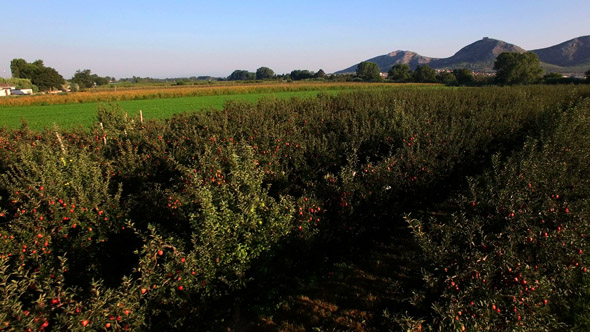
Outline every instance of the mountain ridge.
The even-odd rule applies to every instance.
[[[497,56],[504,52],[517,52],[522,53],[528,51],[518,46],[496,39],[486,37],[463,47],[452,56],[445,58],[435,58],[424,56],[412,51],[405,51],[399,50],[365,60],[377,63],[381,72],[386,72],[397,64],[408,64],[413,70],[419,65],[427,64],[434,69],[449,70],[460,68],[467,68],[473,71],[489,73],[493,72],[493,65]],[[537,54],[544,69],[549,72],[568,73],[581,73],[590,68],[590,35],[577,37],[550,47],[529,51]],[[335,72],[336,74],[349,73],[355,73],[358,63],[345,69]],[[584,70],[585,66],[589,67]]]
[[[590,35],[586,36],[581,36],[550,47],[530,51],[537,54],[542,62],[564,67],[582,65],[590,65]]]

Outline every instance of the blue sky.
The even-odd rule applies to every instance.
[[[77,69],[89,69],[100,76],[129,77],[134,76],[163,78],[208,75],[226,77],[235,69],[254,71],[261,66],[271,67],[276,73],[287,73],[295,69],[334,72],[369,58],[396,50],[411,50],[430,57],[449,57],[464,46],[484,37],[499,39],[529,49],[543,48],[577,37],[590,34],[590,0],[511,0],[485,1],[481,0],[419,1],[375,0],[355,1],[309,0],[173,1],[124,1],[45,1],[31,0],[19,2],[0,0],[3,31],[0,37],[0,77],[10,77],[10,60],[20,57],[30,62],[41,59],[69,80]]]

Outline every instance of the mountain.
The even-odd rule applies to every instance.
[[[486,72],[493,72],[493,65],[497,56],[504,52],[512,52],[523,53],[527,51],[515,45],[498,40],[486,37],[482,39],[464,47],[451,57],[447,58],[433,60],[430,64],[431,68],[442,69],[468,68],[473,71]]]
[[[537,54],[542,62],[561,67],[577,67],[581,66],[590,67],[590,36],[584,36],[572,39],[557,45],[546,48],[534,50],[530,51]]]
[[[381,72],[387,72],[394,64],[408,64],[413,70],[419,65],[427,64],[434,69],[444,69],[467,68],[479,72],[493,72],[493,65],[497,56],[504,52],[527,52],[524,48],[502,41],[486,37],[464,47],[452,56],[447,58],[434,58],[423,56],[411,51],[397,51],[384,55],[365,60],[377,63],[380,68]],[[551,47],[530,51],[537,54],[541,61],[541,65],[549,72],[570,73],[582,73],[590,68],[590,36],[582,36]],[[335,73],[355,73],[358,64]]]
[[[414,52],[398,50],[385,55],[378,56],[365,61],[376,63],[379,67],[381,72],[386,72],[390,70],[395,64],[408,64],[411,68],[415,68],[416,66],[426,64],[430,62],[432,58],[425,57],[418,54]],[[352,73],[356,72],[358,64],[357,64],[335,73]]]

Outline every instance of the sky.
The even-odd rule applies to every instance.
[[[67,80],[78,70],[89,69],[100,76],[123,78],[135,76],[159,78],[201,76],[227,77],[236,69],[252,71],[264,66],[272,69],[279,75],[296,69],[323,70],[327,73],[338,71],[370,58],[398,50],[410,50],[429,57],[450,57],[464,46],[486,37],[503,40],[529,50],[552,46],[573,38],[590,34],[590,1],[586,0],[404,0],[367,0],[361,1],[337,0],[233,0],[217,1],[185,0],[151,1],[120,0],[82,1],[38,0],[18,1],[0,0],[0,18],[3,28],[0,37],[0,77],[11,77],[10,60],[21,57],[30,63],[41,58],[46,66],[55,68]]]

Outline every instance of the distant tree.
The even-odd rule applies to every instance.
[[[111,80],[107,77],[101,77],[94,74],[93,77],[94,82],[99,86],[101,85],[105,85],[109,83],[110,81]]]
[[[256,78],[256,74],[254,73],[249,72],[246,70],[234,70],[236,71],[232,72],[228,78],[228,80],[232,81],[235,80],[252,80]]]
[[[545,84],[554,84],[552,85],[561,84],[578,84],[584,82],[584,79],[579,78],[572,75],[573,76],[564,76],[563,74],[557,73],[551,73],[544,75],[542,81]]]
[[[407,64],[396,64],[389,70],[388,74],[388,78],[393,81],[400,82],[408,82],[412,80],[412,72],[409,65]]]
[[[48,67],[42,67],[32,80],[30,81],[35,85],[42,91],[48,91],[54,89],[62,89],[63,84],[65,84],[65,80],[55,69]]]
[[[587,81],[590,81],[590,70],[589,70],[585,72],[585,77]]]
[[[352,74],[333,74],[329,76],[329,78],[331,81],[340,82],[349,82],[354,80],[354,75]]]
[[[16,78],[31,79],[39,72],[41,67],[43,67],[43,62],[40,60],[38,60],[33,63],[29,63],[22,59],[13,59],[10,65],[12,73],[12,77]]]
[[[379,80],[381,79],[379,66],[376,63],[372,62],[361,62],[357,67],[356,74],[358,77],[366,81]]]
[[[498,56],[494,64],[494,70],[496,70],[496,75],[495,79],[497,83],[504,84],[527,84],[539,82],[542,78],[544,71],[541,67],[539,58],[535,53],[529,52],[525,53],[509,52],[504,52]]]
[[[550,84],[556,84],[564,78],[562,74],[553,72],[551,73],[549,73],[543,76],[543,83]]]
[[[275,74],[274,79],[277,80],[286,80],[290,79],[290,77],[289,73],[284,73],[286,74]]]
[[[315,77],[315,75],[312,71],[306,70],[293,70],[290,74],[291,79],[294,80],[301,80],[313,78]]]
[[[416,82],[429,83],[436,82],[436,71],[433,69],[427,64],[423,65],[418,65],[415,71],[414,72],[414,79]]]
[[[25,74],[23,73],[22,72],[27,63],[24,59],[16,59],[16,58],[11,61],[10,66],[13,78],[24,78]]]
[[[563,78],[564,76],[564,75],[559,73],[553,72],[548,74],[547,74],[542,77],[545,79],[552,79]]]
[[[275,74],[273,70],[267,67],[261,67],[257,69],[256,74],[256,79],[259,80],[270,79],[274,78]]]
[[[13,59],[11,62],[11,70],[14,78],[30,79],[32,83],[38,87],[41,91],[51,90],[52,88],[61,89],[65,81],[61,75],[53,68],[45,66],[42,60],[37,60],[32,63],[28,63],[23,59]]]
[[[319,69],[319,70],[315,75],[316,78],[325,78],[326,76],[325,71],[324,73],[323,69]]]
[[[438,81],[447,85],[455,85],[457,84],[457,80],[453,72],[445,71],[440,71],[436,76],[437,81]]]
[[[73,83],[78,85],[81,89],[90,88],[94,86],[94,83],[91,76],[91,72],[88,68],[84,70],[77,70],[74,75],[70,81]]]
[[[109,83],[110,79],[106,77],[101,77],[95,74],[92,74],[90,69],[86,69],[84,70],[77,70],[71,80],[70,79],[71,83],[77,84],[81,89],[85,89],[90,88],[96,85],[104,85]]]
[[[458,69],[454,69],[453,72],[458,84],[461,85],[469,84],[474,82],[474,78],[473,73],[470,69],[466,68],[460,68]]]
[[[78,84],[74,83],[70,83],[69,86],[69,91],[73,92],[77,92],[80,91],[80,86]]]

